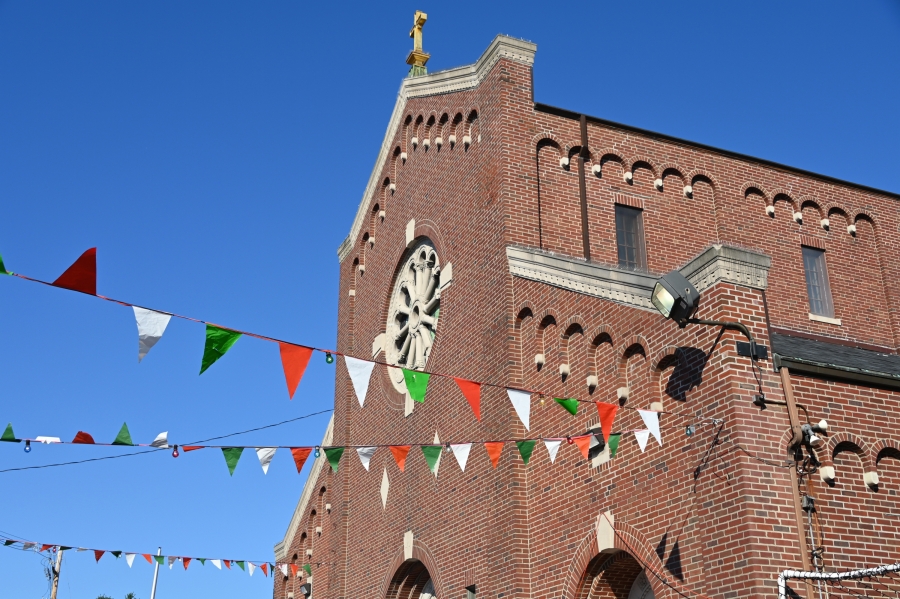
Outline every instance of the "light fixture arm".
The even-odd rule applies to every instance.
[[[711,326],[719,326],[725,329],[738,331],[748,338],[750,345],[751,358],[755,361],[758,357],[756,341],[749,329],[743,324],[739,322],[710,320],[694,318],[688,318],[683,321],[681,325],[682,329],[687,324],[697,324]]]

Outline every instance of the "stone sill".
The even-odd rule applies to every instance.
[[[842,322],[841,319],[833,318],[809,313],[808,316],[811,321],[821,322],[838,326],[842,326]]]

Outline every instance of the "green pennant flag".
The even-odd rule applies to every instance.
[[[2,436],[0,436],[0,441],[9,442],[18,442],[19,440],[15,437],[11,423],[9,423],[4,432]]]
[[[5,540],[4,542],[4,546],[8,546],[13,544],[16,542],[13,540]]]
[[[164,556],[158,555],[160,556],[152,556],[159,565],[163,565],[164,564],[165,556]]]
[[[126,445],[130,446],[133,445],[132,439],[126,423],[124,423],[120,430],[112,445]]]
[[[610,453],[610,459],[614,458],[617,452],[617,451],[621,437],[621,433],[610,434],[608,441],[608,445]]]
[[[516,445],[522,458],[525,465],[527,466],[531,456],[537,440],[522,440],[520,441],[516,441]]]
[[[441,454],[442,446],[438,445],[426,445],[421,447],[430,471],[434,473],[436,465]]]
[[[197,559],[201,564],[205,566],[206,558],[197,558]]]
[[[305,564],[304,566],[303,564],[303,569],[306,571],[307,575],[311,575],[312,574],[311,569],[311,565],[309,564]]]
[[[59,546],[58,550],[61,551],[69,550],[73,547],[63,546]]]
[[[578,407],[579,402],[575,399],[570,398],[566,399],[555,398],[555,401],[572,415],[577,415]]]
[[[0,274],[4,274],[8,275],[13,274],[6,270],[2,257],[1,255],[0,257]]]
[[[326,457],[334,472],[338,471],[339,462],[344,451],[344,447],[333,447],[331,448],[325,448],[324,450]]]
[[[206,339],[200,374],[204,372],[227,352],[241,336],[241,333],[207,324],[206,327]]]
[[[230,475],[232,475],[240,458],[244,448],[240,447],[235,447],[231,448],[221,448],[228,467]]]
[[[116,557],[118,559],[122,553],[122,551],[111,551],[110,553]]]
[[[245,562],[243,561],[235,561],[234,563],[243,570],[245,570]]]
[[[417,402],[424,403],[428,382],[431,375],[428,373],[411,370],[403,368],[403,373],[407,389],[412,399]]]

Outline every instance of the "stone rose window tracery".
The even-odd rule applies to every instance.
[[[439,259],[432,243],[425,239],[416,244],[402,265],[396,276],[388,312],[385,347],[387,363],[409,369],[423,370],[431,353],[437,328],[440,305],[440,268]],[[402,370],[395,368],[389,370],[392,382],[399,392],[406,393]]]

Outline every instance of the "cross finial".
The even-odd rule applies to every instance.
[[[421,11],[416,11],[414,17],[414,25],[410,32],[409,36],[414,39],[414,47],[407,59],[407,64],[411,65],[409,76],[425,75],[427,72],[425,65],[431,56],[422,49],[422,29],[427,20],[427,14]]]

